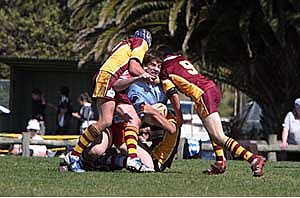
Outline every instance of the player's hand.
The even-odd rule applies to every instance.
[[[125,113],[120,115],[119,114],[120,119],[121,119],[125,122],[129,122],[133,119],[132,118],[129,114]]]
[[[154,82],[156,78],[156,77],[146,72],[145,72],[139,76],[139,78],[145,81],[152,82]]]

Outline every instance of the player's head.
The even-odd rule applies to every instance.
[[[135,38],[139,37],[137,38],[143,38],[147,43],[150,49],[152,41],[152,37],[150,31],[146,29],[140,28],[142,29],[137,29],[139,30],[135,31],[134,36]]]
[[[155,50],[149,50],[145,55],[143,62],[143,66],[145,71],[153,75],[154,76],[158,76],[161,69],[161,66],[162,60],[159,55],[157,51]]]

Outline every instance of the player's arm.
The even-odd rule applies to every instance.
[[[180,100],[179,95],[175,86],[170,79],[166,79],[162,81],[163,85],[163,89],[165,92],[168,98],[170,99],[171,103],[172,106],[175,112],[176,119],[177,121],[178,127],[181,127],[183,123],[183,116],[181,111]]]
[[[163,130],[168,132],[172,134],[176,133],[176,125],[173,124],[168,121],[158,110],[154,109],[152,105],[146,104],[143,107],[143,112],[145,115],[144,120],[147,124],[151,125],[156,126],[163,129]]]
[[[181,127],[183,123],[183,116],[181,110],[180,101],[179,94],[177,93],[173,93],[169,99],[170,99],[172,106],[175,112],[177,123],[179,127]]]
[[[131,58],[129,61],[129,70],[130,74],[134,76],[138,76],[144,73],[145,73],[145,71],[142,67],[140,62],[135,58]]]
[[[142,66],[142,63],[145,55],[148,50],[148,44],[142,39],[135,39],[132,44],[132,50],[130,56],[129,63],[128,61],[129,69],[128,68],[129,72],[132,76],[138,76],[144,73],[146,73],[145,72]]]
[[[136,58],[133,58],[129,60],[129,73],[133,76],[138,76],[143,75],[143,77],[146,81],[150,81],[151,82],[155,80],[156,78],[157,77],[153,76],[146,72],[145,71],[142,67],[140,63]]]
[[[145,72],[144,73],[138,76],[136,76],[128,78],[121,78],[119,79],[115,82],[114,82],[113,86],[112,86],[114,90],[118,92],[121,91],[122,91],[126,89],[132,84],[138,81],[144,80],[145,81],[149,81],[149,76],[152,76],[149,73]]]
[[[139,80],[142,79],[142,75],[137,76],[126,79],[119,79],[115,82],[114,82],[113,86],[112,86],[115,91],[119,92],[124,90],[128,88],[130,85]]]

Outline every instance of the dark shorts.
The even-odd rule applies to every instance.
[[[126,126],[124,122],[119,122],[121,123],[114,123],[110,126],[110,130],[112,135],[112,143],[119,147],[120,146],[125,142],[125,134],[124,136],[125,131],[123,130],[125,130],[125,126]]]
[[[129,98],[126,93],[117,93],[114,99],[115,99],[117,105],[120,104],[132,104],[130,100],[129,99]]]
[[[113,90],[112,86],[116,81],[117,80],[113,75],[108,72],[104,71],[99,71],[97,74],[96,78],[95,76],[94,78],[96,82],[93,94],[94,99],[95,98],[104,98],[111,101],[112,100],[116,102],[118,104],[131,104],[131,103],[126,93],[124,92],[117,92],[114,90]]]

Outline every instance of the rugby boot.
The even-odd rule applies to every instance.
[[[203,171],[204,174],[212,175],[216,175],[225,173],[226,167],[226,161],[216,161],[215,163],[211,165],[208,169]]]
[[[86,172],[83,168],[82,161],[81,163],[80,157],[73,155],[72,156],[70,151],[64,158],[65,163],[67,164],[69,169],[73,172],[81,173]]]
[[[263,174],[263,166],[265,165],[266,161],[267,160],[263,157],[259,155],[258,154],[252,162],[251,165],[251,169],[253,173],[253,176],[258,177],[262,176]]]
[[[163,172],[166,168],[166,166],[165,166],[157,160],[153,160],[154,166],[155,171],[158,172]]]
[[[142,163],[140,158],[134,158],[128,157],[127,159],[127,163],[126,167],[129,171],[134,172],[155,172],[155,170],[151,168],[150,168],[144,164]]]

